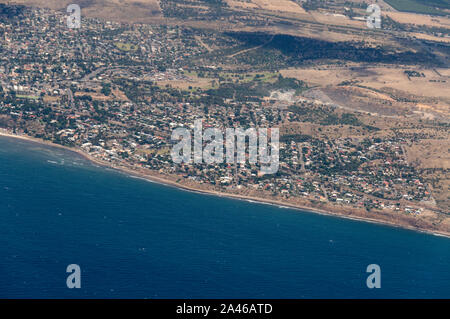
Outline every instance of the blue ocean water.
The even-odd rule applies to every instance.
[[[193,193],[131,177],[113,170],[97,167],[73,152],[0,136],[0,298],[450,298],[450,239],[396,228],[281,208],[274,206]],[[77,263],[81,268],[81,289],[68,289],[66,285],[66,266]],[[366,266],[377,263],[381,268],[381,289],[368,289],[366,285]]]

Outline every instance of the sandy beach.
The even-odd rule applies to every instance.
[[[47,141],[25,135],[20,135],[11,133],[4,130],[0,129],[0,136],[20,139],[53,147],[61,148],[69,151],[74,152],[93,163],[100,166],[114,169],[134,177],[137,177],[152,182],[174,187],[188,191],[209,195],[248,201],[263,204],[268,204],[280,207],[294,209],[303,212],[309,212],[361,221],[402,228],[444,237],[450,238],[450,231],[444,231],[412,226],[405,223],[396,223],[380,219],[357,215],[358,209],[342,208],[338,208],[334,211],[321,209],[304,205],[300,205],[278,200],[274,200],[265,198],[249,196],[199,188],[191,185],[186,185],[179,183],[175,180],[171,180],[169,176],[162,176],[158,173],[147,169],[135,169],[131,167],[118,166],[98,159],[88,154],[82,150],[57,144]],[[349,211],[345,214],[343,211]]]

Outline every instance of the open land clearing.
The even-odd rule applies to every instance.
[[[450,171],[450,153],[448,150],[450,150],[450,142],[444,135],[439,139],[430,139],[422,140],[413,144],[407,148],[407,158],[409,162],[413,162],[418,164],[418,166],[425,169],[430,168],[442,168]],[[448,151],[447,152],[443,152],[443,150],[447,150]]]
[[[362,28],[366,29],[367,27],[366,22],[364,21],[357,20],[353,20],[346,16],[337,14],[318,12],[312,12],[311,14],[315,20],[319,23],[326,25],[346,26],[351,27]]]
[[[447,135],[437,137],[418,141],[406,148],[407,160],[423,170],[423,174],[431,187],[433,196],[439,206],[448,209],[450,206],[450,177],[449,173],[450,169],[450,142]]]
[[[226,0],[227,4],[232,7],[237,7],[258,9],[262,9],[271,11],[275,11],[297,13],[301,13],[303,14],[307,12],[299,5],[293,1],[287,0],[280,0],[276,1],[268,0],[252,0],[248,1],[230,0]]]
[[[418,33],[411,33],[411,35],[417,39],[432,41],[437,42],[450,43],[450,37],[441,37],[433,36],[428,34]]]
[[[434,27],[450,27],[450,19],[445,17],[441,17],[425,15],[421,14],[410,13],[400,12],[385,12],[384,14],[388,16],[395,21],[399,23],[406,24],[424,25]]]
[[[385,103],[386,107],[391,106],[397,102],[406,109],[413,107],[419,111],[426,112],[437,112],[438,114],[450,116],[450,92],[448,88],[450,80],[448,69],[411,69],[411,67],[397,67],[377,65],[350,64],[344,67],[328,66],[320,66],[312,68],[302,68],[281,70],[281,74],[286,77],[292,77],[303,81],[312,86],[327,89],[328,91],[335,90],[351,93],[354,97],[361,96],[366,96],[368,100],[365,104],[375,100]],[[417,71],[420,77],[412,77],[407,75],[407,71]],[[350,96],[349,100],[344,102],[350,103]]]

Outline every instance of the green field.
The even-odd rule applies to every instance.
[[[442,9],[450,9],[450,1],[446,0],[385,0],[386,4],[387,3],[397,10],[407,12],[420,13],[424,14],[439,15],[444,15],[448,14]]]
[[[114,44],[116,45],[116,47],[120,50],[127,52],[133,52],[137,51],[138,47],[137,46],[130,43],[126,43],[118,42]]]

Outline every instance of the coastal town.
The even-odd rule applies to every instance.
[[[239,46],[239,38],[219,33],[209,43],[203,36],[206,31],[178,26],[135,24],[131,25],[91,18],[83,18],[80,30],[67,28],[65,14],[51,10],[2,5],[0,24],[1,35],[0,82],[0,128],[2,132],[35,138],[78,150],[105,165],[167,180],[187,188],[253,198],[320,210],[342,212],[346,214],[393,223],[403,221],[410,227],[433,228],[440,231],[450,231],[449,206],[435,202],[431,180],[410,157],[407,150],[418,140],[429,138],[448,140],[449,123],[435,119],[425,120],[412,117],[403,122],[394,118],[382,119],[368,112],[350,111],[335,104],[311,96],[314,87],[307,82],[286,76],[274,68],[234,66],[225,65],[219,57],[226,54],[235,59],[246,47],[227,52],[227,48]],[[180,127],[193,128],[194,120],[202,119],[204,128],[280,128],[280,168],[274,175],[259,175],[259,164],[175,164],[169,154],[175,142],[171,140],[173,130]],[[9,19],[10,14],[21,18]]]

